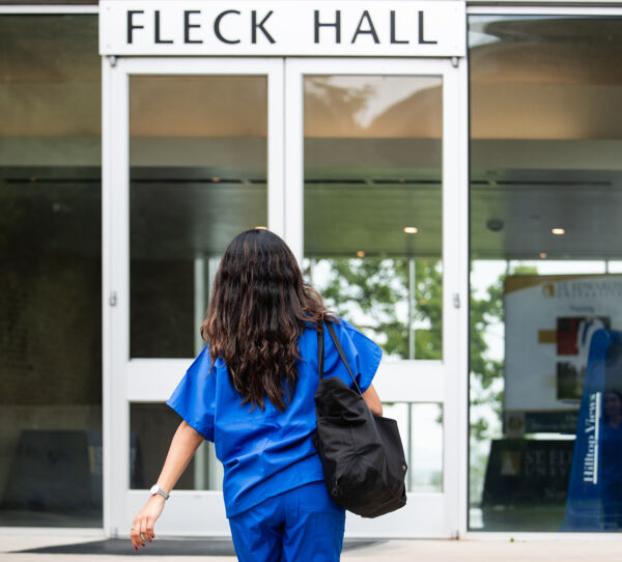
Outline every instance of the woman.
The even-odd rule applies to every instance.
[[[316,425],[314,396],[318,383],[317,338],[316,321],[333,321],[338,337],[366,401],[373,413],[382,415],[381,403],[371,383],[382,355],[381,348],[348,322],[328,313],[318,292],[304,282],[295,257],[282,239],[268,230],[256,228],[242,232],[231,241],[220,262],[207,315],[199,330],[206,344],[192,363],[166,403],[183,418],[174,436],[157,483],[166,494],[173,488],[203,440],[214,441],[217,456],[224,466],[223,495],[234,546],[239,560],[256,562],[285,560],[330,562],[339,559],[343,541],[345,510],[332,501],[326,489],[321,462],[312,440]],[[154,524],[164,508],[165,496],[156,494],[151,496],[133,521],[131,540],[136,550],[155,537]],[[329,335],[324,331],[324,376],[339,376],[347,385],[354,386]]]

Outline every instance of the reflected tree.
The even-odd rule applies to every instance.
[[[478,504],[481,498],[488,455],[488,444],[491,439],[501,437],[503,409],[503,358],[494,358],[490,356],[491,338],[495,337],[494,332],[495,328],[502,329],[505,325],[504,306],[503,302],[505,281],[508,275],[525,275],[537,273],[537,268],[519,265],[501,275],[483,291],[483,297],[477,297],[472,286],[470,297],[470,383],[469,387],[470,425],[470,496],[471,504]]]
[[[492,327],[496,325],[504,326],[505,322],[503,301],[505,280],[508,275],[528,275],[537,274],[537,268],[530,266],[518,266],[499,276],[495,282],[485,289],[485,297],[481,298],[476,297],[472,288],[470,298],[470,369],[471,377],[476,379],[476,385],[472,384],[471,389],[477,388],[477,392],[471,392],[470,399],[470,407],[486,406],[499,422],[502,418],[503,390],[502,385],[496,384],[503,380],[503,361],[489,357],[489,340]],[[471,418],[471,438],[481,442],[494,436],[490,434],[490,423],[483,417]]]
[[[307,261],[304,274],[322,294],[328,306],[339,315],[345,318],[377,340],[387,355],[398,358],[437,359],[442,358],[442,271],[438,259],[415,259],[410,263],[408,258],[367,258],[337,258]],[[315,273],[321,269],[321,276]]]

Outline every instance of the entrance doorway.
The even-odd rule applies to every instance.
[[[123,535],[158,475],[179,419],[164,403],[202,345],[198,331],[220,256],[233,235],[247,228],[264,225],[283,237],[297,256],[307,280],[323,293],[329,305],[379,342],[385,351],[375,382],[388,416],[397,418],[409,461],[407,507],[374,521],[348,515],[346,537],[451,537],[457,533],[466,469],[466,309],[466,190],[466,75],[450,59],[224,58],[133,57],[104,62],[104,405],[104,524],[107,533]],[[160,534],[228,536],[221,490],[222,472],[211,444],[203,443],[173,492],[158,525]]]

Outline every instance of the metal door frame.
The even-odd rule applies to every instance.
[[[443,361],[412,360],[381,364],[376,386],[386,401],[442,402],[444,415],[443,494],[413,494],[406,509],[375,520],[348,519],[347,535],[385,538],[454,537],[459,534],[462,497],[466,494],[466,434],[467,315],[467,221],[467,170],[466,59],[459,59],[220,57],[103,57],[102,62],[102,132],[103,326],[104,428],[103,447],[104,533],[109,536],[126,536],[132,517],[147,498],[145,490],[129,490],[129,403],[165,400],[188,365],[188,359],[129,359],[129,76],[134,75],[262,75],[268,76],[268,227],[285,238],[299,260],[302,256],[303,241],[302,122],[302,74],[309,73],[412,75],[437,75],[443,78]],[[229,536],[221,491],[176,490],[159,522],[160,534]]]

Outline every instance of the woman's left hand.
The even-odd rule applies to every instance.
[[[147,541],[150,542],[155,538],[154,526],[156,521],[159,517],[164,507],[165,498],[157,494],[150,497],[144,506],[134,519],[130,534],[131,541],[134,549],[138,550],[141,546],[144,547]]]

